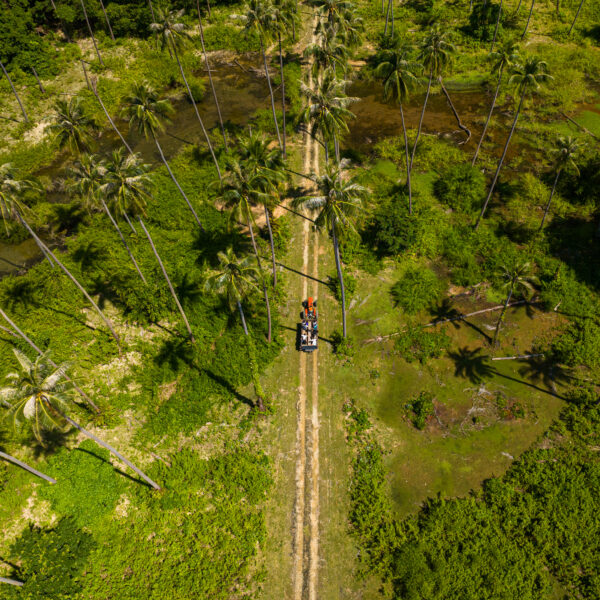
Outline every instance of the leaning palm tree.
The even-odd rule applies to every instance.
[[[102,12],[103,12],[105,19],[109,32],[112,41],[115,41],[115,37],[112,28],[108,15],[105,8],[103,0],[99,0]]]
[[[218,260],[218,267],[207,275],[204,290],[219,294],[225,297],[231,311],[238,309],[248,346],[249,360],[255,392],[258,399],[258,409],[264,412],[264,393],[259,379],[257,363],[253,344],[249,332],[243,308],[243,302],[251,291],[258,291],[257,282],[261,276],[258,269],[252,263],[252,257],[249,255],[243,258],[238,258],[231,247],[224,252],[220,251],[217,256]]]
[[[157,92],[146,82],[133,84],[130,95],[125,98],[125,106],[122,113],[129,118],[130,127],[134,127],[147,138],[152,137],[159,152],[161,159],[169,174],[193,215],[199,227],[203,231],[203,227],[193,207],[172,171],[161,147],[157,135],[164,127],[163,122],[175,111],[168,100],[160,99]]]
[[[86,114],[86,111],[81,103],[81,99],[76,96],[68,100],[62,98],[57,100],[54,105],[55,112],[52,124],[48,127],[49,131],[55,135],[55,139],[60,149],[68,147],[73,154],[79,154],[83,152],[88,151],[93,141],[93,135],[99,128],[94,119]]]
[[[187,31],[187,25],[181,21],[185,11],[183,9],[175,11],[164,5],[157,7],[156,14],[157,22],[151,23],[150,28],[157,37],[162,48],[167,47],[171,57],[175,57],[190,100],[194,108],[197,119],[201,127],[203,134],[220,179],[221,175],[219,164],[213,149],[211,141],[202,119],[199,113],[195,99],[188,82],[178,53],[183,49],[185,43],[189,41],[190,37]]]
[[[145,278],[118,224],[105,200],[105,194],[100,192],[107,175],[107,165],[95,155],[84,154],[69,170],[70,184],[70,190],[82,198],[87,208],[95,210],[99,208],[105,212],[114,227],[134,266],[143,283],[147,283]],[[123,148],[113,152],[113,160],[116,155],[123,155]]]
[[[250,0],[245,16],[244,14],[245,26],[245,31],[255,31],[259,38],[261,52],[263,60],[265,73],[268,85],[271,102],[272,114],[277,137],[280,147],[283,147],[276,114],[275,101],[267,61],[266,48],[270,42],[274,34],[278,31],[277,17],[270,0]]]
[[[519,50],[516,41],[512,40],[508,40],[494,52],[490,53],[490,58],[494,61],[491,73],[498,73],[498,78],[494,96],[492,102],[485,124],[472,161],[472,166],[474,166],[477,159],[482,144],[485,137],[492,114],[494,110],[501,85],[503,73],[505,67],[511,67],[517,63],[520,59]]]
[[[451,55],[455,50],[455,46],[448,41],[448,32],[442,30],[437,24],[429,32],[420,47],[420,52],[418,58],[425,68],[429,73],[427,89],[419,121],[417,133],[413,147],[409,168],[412,171],[413,164],[419,139],[421,133],[423,120],[434,76],[440,77],[444,68],[450,60]]]
[[[353,218],[362,206],[362,201],[366,198],[368,190],[352,179],[345,179],[344,170],[348,165],[347,160],[342,160],[338,166],[327,166],[324,174],[320,176],[315,175],[311,176],[317,187],[318,195],[301,197],[294,200],[293,206],[305,209],[312,213],[317,213],[315,219],[315,225],[318,230],[324,230],[331,234],[338,278],[340,284],[342,311],[343,337],[347,336],[345,301],[345,290],[339,251],[339,238],[348,231],[354,229]]]
[[[523,40],[528,30],[533,12],[535,3],[535,0],[532,0],[531,3],[527,21],[525,27],[521,36],[521,40]]]
[[[29,122],[29,118],[19,95],[2,61],[0,61],[0,67],[8,81],[14,95],[18,103],[24,118],[24,120],[27,124]]]
[[[475,225],[475,229],[477,229],[485,213],[494,190],[503,164],[505,159],[510,142],[515,130],[526,96],[531,95],[540,89],[541,85],[553,79],[547,72],[547,63],[535,57],[531,57],[526,60],[525,65],[516,65],[513,69],[513,73],[509,81],[509,85],[515,86],[520,98],[511,129],[508,136],[500,159],[486,198]]]
[[[504,320],[509,303],[514,293],[520,293],[527,298],[533,293],[533,286],[537,281],[536,277],[531,275],[531,266],[529,262],[518,263],[508,268],[503,266],[502,276],[504,283],[503,287],[507,290],[507,295],[500,315],[496,325],[492,345],[496,346],[501,325]]]
[[[109,451],[141,477],[156,490],[161,490],[160,486],[114,448],[78,424],[67,414],[73,401],[73,386],[64,379],[69,366],[65,363],[55,367],[49,363],[45,354],[32,361],[18,349],[12,348],[20,368],[19,372],[10,373],[7,377],[10,385],[0,390],[0,394],[7,409],[7,413],[13,420],[15,427],[19,427],[25,424],[29,426],[38,442],[44,446],[46,445],[44,434],[53,430],[66,431],[70,425]]]
[[[106,166],[105,182],[100,189],[100,194],[105,197],[117,215],[130,215],[137,216],[137,220],[145,234],[166,281],[174,301],[182,317],[192,343],[195,341],[187,316],[181,304],[152,238],[142,219],[147,201],[151,196],[152,182],[148,174],[150,166],[143,163],[139,155],[126,155],[122,148],[113,153]]]
[[[277,199],[280,186],[286,180],[285,167],[282,150],[271,147],[271,141],[255,131],[246,137],[237,138],[237,151],[246,171],[250,173],[263,193],[259,200],[263,206],[268,231],[271,250],[273,281],[274,289],[277,283],[277,276],[274,243],[270,217],[270,213]]]
[[[99,62],[103,66],[105,66],[97,44],[97,42],[92,29],[89,19],[84,0],[80,0],[80,2],[85,20],[87,25],[88,30],[90,34]]]
[[[580,0],[577,11],[571,25],[569,30],[568,35],[571,35],[572,32],[576,22],[578,18],[582,8],[585,0]]]
[[[265,198],[270,195],[264,191],[265,187],[264,176],[254,173],[235,157],[231,156],[227,160],[227,170],[222,183],[222,198],[227,208],[231,210],[231,223],[246,223],[250,235],[258,269],[261,274],[263,291],[267,313],[267,320],[268,328],[267,339],[270,344],[272,337],[272,323],[269,296],[265,279],[262,273],[262,265],[254,233],[254,217],[252,211],[253,205],[266,203]]]
[[[410,48],[405,47],[397,49],[385,50],[377,56],[377,65],[374,75],[383,80],[384,94],[384,99],[395,101],[399,106],[404,139],[407,176],[407,185],[409,196],[409,214],[412,214],[412,200],[411,177],[409,165],[409,152],[407,135],[404,117],[403,104],[408,98],[409,92],[416,82],[416,74],[423,66],[410,60]]]
[[[199,30],[202,50],[204,57],[206,69],[211,89],[217,112],[220,127],[225,149],[227,151],[228,146],[221,110],[216,91],[205,45],[203,22],[202,20],[199,0],[196,1],[199,26]],[[154,14],[153,19],[154,21]]]
[[[22,200],[26,191],[37,188],[35,183],[29,180],[20,180],[16,178],[13,166],[7,163],[0,166],[0,217],[7,227],[8,222],[18,222],[25,227],[51,265],[57,264],[58,266],[77,287],[100,316],[109,329],[116,342],[120,346],[120,340],[115,331],[112,323],[75,277],[37,235],[24,217],[30,211]]]
[[[553,150],[554,157],[553,164],[553,168],[555,175],[551,192],[547,203],[545,207],[543,217],[539,228],[539,232],[543,229],[560,176],[565,169],[571,169],[579,175],[579,168],[575,162],[582,150],[582,145],[577,139],[570,137],[561,137],[556,140],[556,144]]]
[[[0,458],[6,461],[16,465],[38,477],[43,479],[52,484],[57,483],[54,479],[37,470],[29,465],[10,455],[0,451]],[[4,403],[3,402],[0,397],[0,404]]]
[[[329,153],[328,148],[329,143],[333,142],[336,158],[339,162],[340,155],[339,150],[339,139],[342,134],[348,132],[347,120],[355,115],[347,108],[358,98],[348,97],[344,91],[345,82],[337,79],[331,69],[326,69],[322,81],[313,89],[302,83],[301,92],[306,98],[306,105],[299,116],[299,121],[309,126],[309,132],[313,138],[318,139],[316,134],[320,134],[325,151],[326,162],[328,162]]]

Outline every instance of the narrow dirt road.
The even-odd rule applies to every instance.
[[[296,459],[296,473],[293,578],[294,576],[294,600],[317,600],[318,565],[319,561],[319,419],[318,396],[318,351],[309,356],[300,352],[300,382],[297,406]],[[303,258],[302,271],[318,278],[319,243],[318,234],[310,229],[309,221],[305,220],[303,228]],[[315,140],[309,134],[304,135],[304,156],[303,167],[305,173],[318,172],[319,164],[319,148]],[[304,277],[302,285],[303,301],[310,295],[316,298],[318,294],[318,283],[312,280],[311,290],[309,294],[309,280]],[[308,69],[308,85],[313,86],[312,70]],[[310,420],[307,416],[307,406],[310,402]],[[314,32],[311,37],[315,42]]]

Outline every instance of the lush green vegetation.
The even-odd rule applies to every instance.
[[[321,411],[322,496],[320,565],[326,570],[337,543],[358,560],[352,574],[328,574],[324,586],[366,597],[361,581],[376,582],[372,598],[599,598],[598,532],[600,392],[595,372],[600,366],[600,112],[600,4],[578,0],[547,3],[338,0],[220,2],[104,0],[6,0],[0,13],[0,142],[0,255],[8,265],[0,282],[0,425],[0,576],[15,580],[1,585],[0,597],[12,598],[275,598],[263,584],[290,546],[299,560],[288,521],[268,521],[288,503],[280,478],[298,449],[282,445],[276,412],[291,414],[297,387],[344,411]],[[304,360],[303,380],[281,364],[292,365],[304,225],[295,212],[309,217],[321,243],[310,249],[320,268],[308,285],[319,284],[319,363]],[[347,504],[349,536],[329,536],[333,513]],[[339,453],[333,442],[344,421],[348,448]],[[319,471],[319,454],[304,466]]]

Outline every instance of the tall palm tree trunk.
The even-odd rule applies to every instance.
[[[85,429],[55,406],[50,404],[50,408],[58,414],[72,426],[85,435],[110,452],[121,461],[128,466],[137,474],[145,480],[150,486],[156,490],[161,490],[161,487],[113,447]]]
[[[392,0],[390,0],[391,6],[391,36],[393,39],[394,35],[394,27],[395,23],[394,10],[394,1]]]
[[[276,264],[274,243],[269,211],[265,204],[264,209],[267,227],[268,229],[272,261],[273,283],[273,288],[276,288],[277,281],[277,277]]]
[[[262,269],[262,266],[253,230],[250,211],[248,208],[247,215],[247,224],[250,232],[251,240],[257,263],[258,268],[261,274],[261,278],[263,287],[263,293],[267,310],[268,332],[267,339],[268,343],[271,343],[272,335],[272,325],[270,305],[268,293],[266,284]]]
[[[249,333],[242,305],[240,300],[238,300],[237,305],[245,335],[248,349],[248,355],[253,383],[258,402],[257,401],[259,411],[263,412],[265,410],[264,403],[264,392],[261,385],[259,376],[253,343]]]
[[[492,346],[496,346],[499,333],[500,327],[505,315],[508,306],[513,293],[514,285],[514,280],[513,280],[510,287],[509,292],[505,301],[500,315],[496,325]]]
[[[282,51],[282,47],[281,34],[282,33],[278,32],[279,59],[280,69],[281,82],[282,104],[282,129],[283,143],[282,150],[283,156],[285,159],[287,155],[286,148],[286,112],[285,89],[285,81],[283,64]]]
[[[19,221],[26,229],[33,238],[41,252],[49,263],[52,268],[54,268],[54,263],[50,255],[46,250],[45,245],[41,243],[41,242],[25,219],[17,212],[17,217]]]
[[[220,168],[207,131],[201,118],[194,98],[190,88],[181,63],[179,57],[177,50],[176,45],[172,44],[174,53],[178,66],[186,87],[191,102],[193,106],[207,144],[218,174],[219,180],[222,179]]]
[[[23,462],[18,459],[0,451],[0,458],[12,463],[20,467],[38,477],[43,479],[52,484],[56,484],[56,480],[44,474]]]
[[[35,79],[42,94],[43,94],[47,93],[37,73],[35,68],[31,65],[31,69]]]
[[[29,118],[23,104],[9,75],[2,61],[0,61],[0,67],[8,81],[14,95],[19,105],[24,118],[25,122],[29,122]]]
[[[266,52],[264,47],[263,40],[261,36],[259,36],[261,52],[263,57],[264,67],[268,85],[270,95],[272,111],[273,118],[277,136],[280,148],[282,148],[282,141],[279,129],[276,113],[274,95],[273,91],[267,63]]]
[[[152,22],[154,22],[156,21],[155,14],[153,8],[152,0],[148,0],[148,2],[152,17]]]
[[[141,218],[138,215],[138,220],[148,240],[166,281],[168,285],[171,294],[183,319],[185,325],[190,337],[191,342],[195,344],[195,340],[189,322],[181,304],[177,296],[171,281],[167,273],[163,263],[157,251],[150,234],[146,228]]]
[[[504,68],[504,62],[500,65],[498,79],[493,100],[485,124],[472,161],[472,166],[474,166],[477,159],[482,144],[485,137],[490,120],[495,107],[501,84],[503,70]]]
[[[69,43],[71,43],[71,39],[67,30],[66,26],[64,22],[60,17],[54,0],[50,0],[51,4],[56,15],[60,22],[67,41]]]
[[[430,93],[431,86],[433,78],[433,67],[430,72],[426,94],[424,101],[423,106],[420,117],[417,133],[413,147],[411,156],[410,165],[410,171],[412,171],[413,164],[417,147],[418,141],[421,133],[424,116],[428,100]]]
[[[24,583],[13,579],[2,577],[0,577],[0,583],[3,583],[19,587],[23,587]]]
[[[90,23],[85,5],[84,0],[80,0],[84,16],[89,32],[91,36],[96,53],[100,63],[103,66],[105,66],[98,47],[97,42],[92,29]]]
[[[502,155],[500,159],[492,182],[480,214],[475,225],[475,229],[476,231],[487,209],[488,204],[495,188],[499,175],[501,169],[506,156],[510,141],[514,132],[519,116],[525,96],[525,92],[523,91],[513,123],[504,147]]]
[[[95,79],[93,79],[90,84],[90,88],[95,97],[99,103],[109,122],[114,131],[115,131],[129,153],[129,154],[133,154],[133,151],[117,127],[106,108],[102,100],[97,91],[97,87]],[[81,65],[84,65],[83,60]],[[84,73],[85,71],[85,65],[84,67]]]
[[[138,274],[145,285],[148,284],[139,266],[128,245],[118,224],[112,215],[106,203],[102,197],[101,202],[104,210],[117,232]]]
[[[495,27],[494,34],[491,47],[490,52],[493,52],[497,37],[501,15],[502,10],[503,0],[500,0],[500,3]]]
[[[559,169],[556,174],[551,192],[550,196],[546,205],[541,223],[538,231],[542,231],[550,208],[551,202],[553,198],[562,169]]]
[[[332,228],[332,233],[337,274],[340,285],[342,312],[342,317],[343,337],[346,338],[347,332],[345,302],[345,289],[341,264],[339,250],[339,243],[334,225]]]
[[[405,153],[407,173],[407,184],[409,196],[409,215],[412,215],[412,194],[411,177],[409,161],[410,161],[409,157],[408,142],[407,133],[405,123],[403,107],[401,101],[399,104],[401,119],[402,128],[404,140],[405,149]]]
[[[515,11],[515,14],[518,14],[520,10],[522,4],[522,0],[519,0],[518,6],[517,7]]]
[[[581,10],[585,0],[581,0],[579,6],[568,33],[570,36],[572,32]]]
[[[240,301],[238,299],[237,304],[237,306],[239,311],[241,320],[245,335],[248,336],[249,334],[244,312]]]
[[[111,26],[109,18],[105,9],[105,8],[103,0],[99,0],[107,25],[110,35],[112,40],[115,41],[115,37]]]
[[[528,30],[533,11],[535,3],[535,0],[532,0],[528,17],[523,33],[522,32],[521,40],[523,40]]]
[[[438,80],[442,90],[447,100],[449,106],[457,122],[459,128],[466,133],[467,137],[463,142],[459,142],[459,145],[467,143],[471,137],[471,131],[463,124],[447,90],[443,83],[443,79],[439,75]]]
[[[123,212],[122,215],[125,219],[133,233],[137,235],[137,231],[134,226],[126,212]]]
[[[384,32],[384,37],[385,35],[386,37],[388,28],[390,13],[391,5],[391,1],[393,0],[388,0],[386,15],[386,18]]]
[[[194,209],[186,195],[172,171],[164,155],[162,148],[154,131],[151,131],[156,145],[162,160],[170,176],[173,181],[187,204],[193,215],[201,231],[204,231],[204,228],[201,223]]]
[[[121,350],[120,339],[116,332],[112,323],[75,277],[62,263],[56,256],[40,239],[26,223],[24,219],[19,214],[21,223],[25,225],[29,232],[34,238],[40,248],[42,248],[75,285],[97,312],[107,326],[116,342],[120,352]]]
[[[40,356],[44,354],[42,350],[13,322],[4,311],[0,307],[0,314],[4,319],[30,347],[36,351]],[[65,373],[64,375],[65,379],[71,383],[73,387],[80,395],[93,409],[97,413],[101,412],[97,406],[87,394]],[[48,362],[55,368],[59,367],[51,358],[47,358]]]
[[[227,139],[220,107],[215,88],[205,46],[203,27],[203,21],[202,23],[199,0],[197,0],[197,9],[198,15],[201,44],[208,76],[210,85],[216,108],[221,131],[224,143],[225,150],[228,149]]]

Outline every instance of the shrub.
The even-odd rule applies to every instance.
[[[417,397],[405,406],[408,410],[412,412],[412,423],[417,429],[422,430],[425,428],[427,418],[434,414],[433,396],[430,392],[422,391]]]
[[[334,354],[342,358],[349,359],[354,356],[356,350],[355,345],[355,340],[351,335],[344,338],[342,332],[336,329],[331,336]]]
[[[567,330],[553,341],[552,348],[554,354],[558,360],[570,366],[585,365],[591,368],[597,368],[600,364],[600,325],[592,319],[581,319],[570,324]]]
[[[53,529],[44,529],[30,525],[13,544],[10,550],[10,555],[13,562],[20,562],[13,577],[25,583],[20,589],[2,584],[3,597],[7,600],[69,600],[75,598],[81,587],[80,579],[90,553],[95,546],[92,536],[78,528],[73,518],[63,518]]]
[[[194,102],[199,103],[204,97],[206,89],[206,84],[203,79],[191,76],[188,76],[187,78]],[[191,104],[190,98],[186,88],[184,86],[185,96],[186,100]]]
[[[434,190],[437,197],[444,203],[453,209],[471,213],[474,209],[479,209],[485,195],[486,187],[485,177],[481,170],[470,165],[470,164],[463,163],[453,165],[443,170],[434,184]]]
[[[356,290],[356,278],[349,273],[343,273],[343,277],[346,303],[352,298]],[[332,292],[337,301],[341,303],[341,288],[337,273],[334,275],[328,275],[328,286]]]
[[[392,287],[391,292],[392,297],[396,306],[400,306],[407,314],[414,314],[421,310],[426,309],[440,299],[444,291],[444,287],[442,283],[435,274],[429,269],[425,267],[410,267]]]
[[[395,348],[399,355],[409,362],[417,360],[424,364],[429,358],[439,358],[448,348],[451,342],[450,337],[446,334],[444,328],[437,331],[431,330],[427,331],[421,327],[409,326],[407,331],[396,337],[395,344]]]
[[[367,411],[364,409],[358,409],[355,405],[354,400],[349,400],[344,405],[344,410],[348,417],[346,427],[349,439],[358,438],[372,427]]]
[[[71,450],[62,450],[49,461],[47,472],[61,484],[40,486],[40,497],[50,501],[54,510],[60,514],[72,516],[80,526],[91,526],[114,509],[120,495],[125,487],[125,481],[110,463],[110,453],[90,440],[84,440],[80,446]]]

